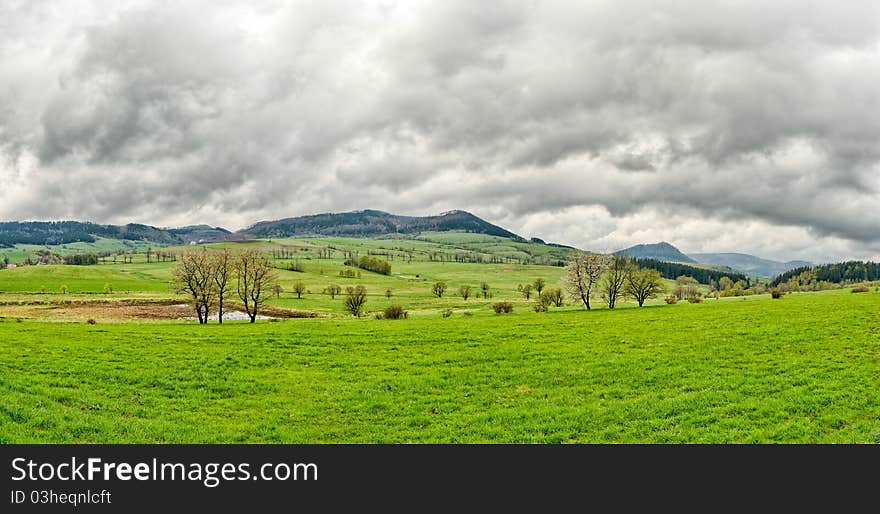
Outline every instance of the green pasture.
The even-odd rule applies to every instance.
[[[569,443],[573,442],[686,443],[880,443],[880,293],[851,294],[837,291],[830,293],[798,293],[773,301],[768,296],[588,312],[574,309],[538,314],[518,307],[512,315],[428,316],[399,321],[349,318],[310,319],[200,326],[191,322],[105,324],[22,322],[7,318],[0,322],[0,443],[51,442],[122,443],[333,443],[410,442]]]

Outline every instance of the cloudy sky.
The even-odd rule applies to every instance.
[[[602,251],[666,239],[686,251],[744,251],[772,258],[825,260],[880,257],[880,4],[874,1],[748,0],[438,2],[70,1],[0,0],[0,219],[74,219],[110,223],[141,222],[162,226],[207,223],[239,229],[256,221],[310,213],[374,208],[413,216],[462,208],[525,235]]]

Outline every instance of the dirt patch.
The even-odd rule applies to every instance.
[[[108,318],[165,320],[184,319],[193,315],[192,311],[189,306],[177,303],[153,302],[126,302],[87,302],[65,306],[60,306],[54,309],[52,313],[53,317],[86,318]]]
[[[176,320],[191,319],[195,317],[194,311],[188,304],[184,304],[177,300],[142,300],[122,299],[124,300],[76,301],[62,301],[50,303],[42,302],[15,302],[0,306],[0,316],[32,318],[84,319],[133,319],[156,320]],[[311,318],[322,317],[321,313],[265,307],[259,311],[260,317],[279,318]],[[233,304],[226,307],[225,311],[231,313],[235,311],[244,312],[244,308]],[[216,317],[216,310],[211,314]]]

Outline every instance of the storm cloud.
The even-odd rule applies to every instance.
[[[0,4],[0,219],[75,219],[120,223],[132,221],[169,226],[204,222],[236,229],[260,220],[318,212],[372,208],[417,215],[463,208],[522,234],[602,251],[666,239],[686,251],[744,251],[782,259],[878,258],[880,248],[880,9],[875,2],[786,1],[556,1],[336,2],[49,2],[8,0]]]

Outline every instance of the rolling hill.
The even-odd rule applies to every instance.
[[[468,212],[459,210],[446,212],[436,216],[419,217],[394,215],[386,212],[374,210],[364,210],[341,213],[328,213],[259,222],[236,234],[256,238],[319,236],[354,237],[372,237],[393,234],[418,234],[424,232],[458,231],[482,234],[522,240],[520,236],[488,222]]]
[[[676,247],[667,242],[661,242],[653,244],[643,244],[637,245],[615,252],[614,255],[621,255],[638,259],[653,259],[658,261],[688,263],[696,264],[697,262],[677,249]]]

